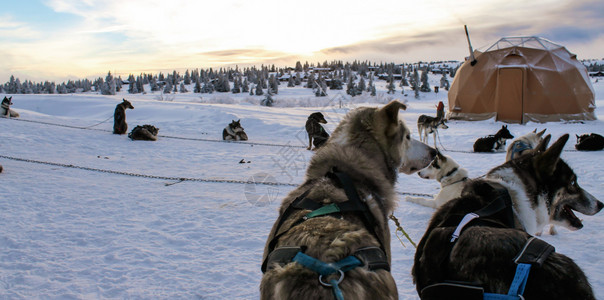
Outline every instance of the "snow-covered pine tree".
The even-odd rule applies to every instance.
[[[291,87],[295,87],[295,83],[293,75],[289,71],[288,85],[286,86]]]
[[[307,81],[306,88],[314,88],[315,81],[315,77],[313,73],[311,73],[308,78]]]
[[[242,88],[242,92],[245,93],[249,92],[249,85],[247,77],[243,79]]]
[[[294,83],[297,86],[301,85],[302,80],[302,76],[300,72],[297,72],[295,76]]]
[[[271,92],[271,94],[278,94],[278,82],[274,74],[271,74],[269,78],[269,88]]]
[[[428,81],[428,74],[427,70],[423,70],[421,76],[421,80],[422,86],[421,84],[420,91],[423,92],[430,92],[432,91],[430,87],[430,85]]]
[[[140,93],[139,92],[135,81],[130,81],[129,84],[128,92],[132,94]]]
[[[187,69],[184,76],[184,84],[186,85],[190,85],[191,83],[191,77],[189,73],[189,70]]]
[[[261,105],[271,107],[273,106],[274,100],[272,97],[272,95],[270,90],[269,88],[266,97],[261,101]]]
[[[260,96],[264,94],[261,83],[259,82],[256,86],[255,90],[256,88],[255,94],[258,96]]]
[[[445,72],[443,72],[443,74],[440,80],[440,87],[443,88],[448,91],[450,86],[449,81],[447,77],[447,73]]]
[[[188,91],[185,86],[184,81],[180,83],[179,89],[180,93],[187,93]]]
[[[386,92],[389,94],[395,94],[396,87],[394,83],[394,80],[393,75],[394,74],[390,73],[388,78],[388,82],[386,87],[388,91]]]
[[[105,79],[104,85],[101,88],[101,94],[106,95],[115,95],[116,93],[116,84],[111,72],[108,72],[108,74]]]
[[[231,92],[235,94],[240,93],[241,93],[241,84],[238,78],[235,78],[234,80],[233,87],[231,91]]]
[[[200,78],[197,78],[195,83],[193,92],[196,93],[201,93],[201,83],[199,79]]]
[[[361,95],[364,90],[365,92],[366,86],[365,80],[363,76],[361,76],[361,78],[358,83],[357,90],[357,94]]]
[[[354,77],[350,76],[348,78],[347,88],[346,89],[346,93],[352,96],[352,97],[356,96],[356,86],[353,80],[353,78]]]
[[[145,92],[144,85],[144,76],[140,75],[139,77],[138,75],[136,82],[137,88],[139,93],[143,93]]]
[[[164,87],[163,92],[165,94],[170,94],[173,88],[172,85],[172,81],[170,80],[166,80],[166,83]]]

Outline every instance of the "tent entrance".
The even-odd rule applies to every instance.
[[[525,87],[525,79],[526,69],[518,66],[512,67],[499,67],[498,70],[496,94],[495,100],[497,112],[496,120],[511,123],[523,123],[523,106]]]

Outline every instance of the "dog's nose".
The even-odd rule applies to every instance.
[[[604,203],[603,203],[599,201],[597,203],[597,211],[600,211],[603,207],[604,209]]]

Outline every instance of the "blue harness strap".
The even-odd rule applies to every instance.
[[[529,150],[533,148],[528,144],[522,141],[515,141],[513,145],[511,151],[512,149],[511,155],[511,159],[514,159],[517,154],[526,150]]]
[[[524,299],[522,295],[526,286],[531,266],[531,264],[521,263],[517,265],[517,266],[515,275],[507,295],[490,293],[484,293],[484,300],[515,300]]]
[[[298,252],[292,261],[297,263],[319,274],[319,280],[322,285],[333,288],[334,297],[338,300],[344,300],[343,295],[338,285],[344,278],[344,273],[363,264],[361,261],[354,256],[349,256],[337,262],[331,263],[327,263],[300,252]],[[334,274],[339,272],[340,278],[330,280],[329,283],[325,283],[321,277]]]

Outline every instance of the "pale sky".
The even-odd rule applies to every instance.
[[[179,0],[0,0],[0,83],[5,83],[12,74],[22,80],[62,82],[71,79],[104,77],[108,71],[118,75],[166,72],[176,70],[252,64],[259,65],[293,66],[296,61],[322,62],[326,60],[366,60],[378,62],[409,62],[443,60],[462,60],[469,54],[462,25],[468,24],[473,47],[484,50],[503,36],[540,36],[565,46],[580,59],[604,57],[604,0],[444,0],[348,1],[229,0],[210,1]]]

